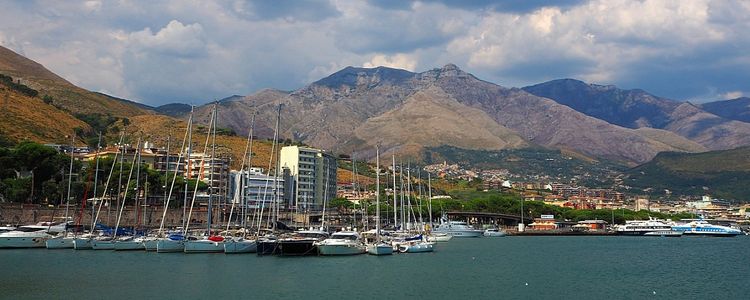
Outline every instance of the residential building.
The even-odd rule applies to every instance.
[[[336,196],[336,175],[337,165],[336,158],[323,150],[308,147],[298,146],[286,146],[281,149],[279,164],[285,174],[288,194],[287,198],[290,203],[298,204],[303,209],[311,209],[315,210],[322,209],[324,202],[328,202]]]

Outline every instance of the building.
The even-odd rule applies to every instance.
[[[247,201],[248,208],[270,207],[274,199],[280,199],[279,202],[283,205],[285,197],[284,180],[269,174],[265,174],[261,168],[250,168],[249,170],[241,171],[231,171],[230,179],[230,203],[241,204],[243,194],[245,202]],[[236,194],[241,190],[242,194]]]
[[[300,146],[286,146],[281,149],[279,164],[284,172],[288,194],[286,198],[291,203],[296,203],[305,209],[309,208],[315,210],[322,209],[324,202],[328,202],[336,196],[336,175],[337,165],[336,158],[323,150]]]

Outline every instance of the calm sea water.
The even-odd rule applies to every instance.
[[[397,254],[387,257],[361,256],[339,257],[259,257],[255,255],[193,254],[163,254],[140,252],[85,251],[36,249],[22,250],[0,249],[0,299],[200,299],[218,298],[237,299],[373,299],[600,299],[746,299],[750,298],[750,237],[731,238],[566,237],[520,237],[457,239],[439,244],[435,253]]]

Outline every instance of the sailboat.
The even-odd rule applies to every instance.
[[[56,237],[45,240],[45,245],[47,249],[68,249],[74,247],[73,240],[74,242],[74,237],[69,235],[67,230]],[[64,222],[68,222],[68,209],[70,205],[70,197],[72,181],[72,175],[74,158],[75,140],[75,134],[74,134],[71,142],[70,161],[68,181],[68,185],[66,203],[65,215]]]
[[[191,112],[188,121],[185,134],[180,151],[167,198],[166,199],[162,216],[159,230],[157,234],[156,249],[157,253],[169,253],[184,252],[185,233],[179,232],[173,232],[166,234],[164,228],[167,214],[173,193],[176,180],[178,173],[178,169],[183,158],[185,156],[185,174],[184,203],[187,203],[188,182],[187,180],[190,170],[188,163],[190,159],[192,147],[192,126],[195,108],[191,107]],[[167,151],[166,156],[166,168],[169,169],[169,154]],[[147,251],[150,247],[150,241],[144,241]],[[185,208],[183,203],[183,220],[185,220]],[[182,155],[185,150],[186,155]]]
[[[144,250],[143,239],[141,236],[137,236],[136,227],[137,222],[138,224],[137,213],[134,219],[133,234],[128,236],[124,236],[120,238],[114,242],[114,250],[118,251],[131,250]],[[134,155],[133,164],[137,164],[135,193],[134,203],[133,207],[137,209],[139,201],[139,197],[140,193],[139,189],[140,185],[140,175],[141,157],[142,149],[140,149],[140,142],[139,147]],[[127,187],[129,190],[129,183]],[[126,192],[127,195],[127,189]]]
[[[255,115],[254,113],[251,122],[251,128],[248,137],[245,151],[243,154],[243,159],[240,172],[238,177],[240,178],[237,183],[234,200],[231,207],[229,220],[231,221],[231,218],[234,211],[235,205],[238,201],[241,205],[240,211],[237,216],[242,218],[241,225],[241,236],[229,238],[224,241],[224,250],[225,254],[247,253],[255,253],[257,250],[257,239],[249,239],[247,236],[248,229],[246,226],[246,218],[247,200],[245,196],[245,186],[246,180],[245,167],[246,158],[247,160],[247,165],[251,165],[254,123],[255,119]],[[227,222],[227,230],[228,232],[230,222]]]
[[[107,192],[117,162],[118,154],[120,157],[120,175],[121,177],[123,166],[123,159],[126,149],[123,143],[124,137],[124,131],[122,132],[118,145],[118,151],[115,155],[107,182],[103,191],[97,211],[96,217],[94,217],[92,229],[96,228],[98,219],[103,204],[103,200]],[[114,250],[113,237],[105,235],[97,236],[92,235],[86,245],[85,241],[83,247],[90,245],[91,249],[96,250]],[[107,201],[108,211],[111,204],[108,197]],[[121,186],[121,181],[118,185],[118,191],[117,196],[119,199],[119,186]],[[78,240],[73,242],[78,246]]]
[[[125,191],[121,202],[121,206],[119,209],[118,216],[112,239],[109,241],[113,250],[134,250],[143,249],[141,241],[134,241],[135,236],[133,231],[133,235],[123,236],[118,239],[117,237],[119,233],[120,225],[125,206],[130,188],[130,184],[136,165],[140,165],[141,138],[139,137],[131,166],[125,187]],[[135,198],[137,202],[137,196]]]
[[[206,154],[209,139],[213,136],[209,181],[209,194],[207,214],[207,234],[200,239],[193,240],[189,240],[184,243],[184,253],[212,253],[224,251],[223,243],[224,237],[217,235],[212,235],[212,210],[214,191],[213,185],[214,171],[213,171],[216,161],[215,151],[216,129],[216,123],[218,103],[215,102],[204,149],[204,154],[201,159],[199,178],[203,173]],[[195,191],[191,204],[190,213],[188,216],[189,221],[197,194],[197,190],[198,184],[196,184]],[[185,233],[187,234],[187,230],[189,226],[186,226]]]
[[[419,226],[421,227],[420,234],[414,239],[408,239],[402,242],[397,245],[397,250],[401,253],[410,253],[433,252],[436,244],[437,243],[429,241],[425,238],[424,223]],[[409,165],[407,168],[407,190],[409,191],[407,195],[407,202],[409,206],[409,210],[414,216],[414,220],[417,224],[416,216],[412,210],[411,205],[411,168]],[[420,212],[420,220],[421,218],[421,209]]]
[[[374,255],[391,255],[393,252],[393,246],[383,242],[380,235],[381,231],[380,220],[380,175],[379,152],[379,146],[376,146],[376,238],[374,242],[366,246],[367,253]]]

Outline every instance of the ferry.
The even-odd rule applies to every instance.
[[[649,232],[657,232],[668,231],[672,230],[674,224],[670,221],[649,218],[649,220],[640,220],[626,221],[626,223],[622,225],[617,225],[615,228],[615,232],[620,235],[643,235]]]
[[[695,220],[685,224],[679,224],[671,227],[673,231],[683,232],[684,235],[697,235],[706,236],[729,237],[734,237],[743,233],[738,229],[730,227],[711,224],[704,220]]]

